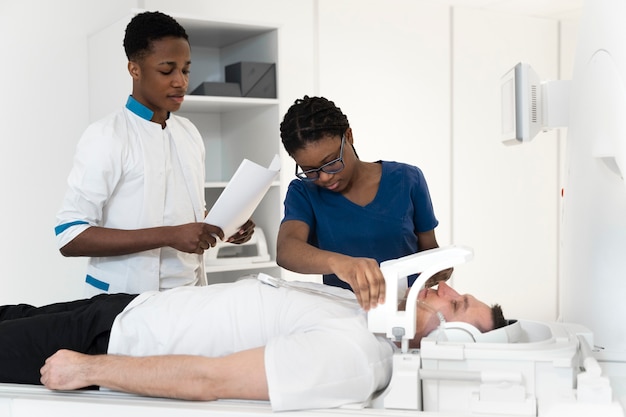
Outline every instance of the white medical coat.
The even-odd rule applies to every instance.
[[[137,229],[163,226],[166,183],[165,166],[164,135],[170,135],[175,147],[175,153],[179,159],[194,211],[195,221],[203,221],[205,209],[204,189],[205,171],[205,150],[202,138],[197,129],[188,119],[171,114],[164,130],[159,123],[150,122],[125,108],[89,126],[80,139],[75,156],[74,165],[68,178],[68,189],[57,217],[56,231],[59,249],[91,226],[121,229]],[[122,256],[89,258],[86,282],[88,295],[104,292],[115,293],[121,292],[136,293],[159,289],[160,275],[160,248]],[[202,255],[196,255],[198,260],[197,277],[199,283],[206,283]]]

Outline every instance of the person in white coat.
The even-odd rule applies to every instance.
[[[172,114],[181,107],[188,86],[191,58],[190,44],[184,28],[174,18],[159,12],[145,12],[135,16],[126,27],[124,46],[128,61],[128,70],[132,78],[132,92],[125,107],[89,126],[79,141],[72,169],[68,178],[68,187],[55,227],[60,252],[67,257],[90,256],[86,277],[86,296],[101,293],[137,293],[205,283],[203,252],[216,245],[216,239],[225,239],[221,228],[203,222],[206,212],[204,193],[205,169],[205,150],[202,138],[196,127],[187,119]],[[243,243],[249,240],[254,230],[254,222],[250,219],[236,234],[226,240],[235,243]]]

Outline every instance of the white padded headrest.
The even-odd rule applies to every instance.
[[[482,333],[474,326],[468,323],[462,322],[446,322],[441,326],[430,334],[442,341],[459,342],[494,343],[515,343],[520,341],[522,336],[522,329],[519,321],[512,321],[507,325],[498,329]]]

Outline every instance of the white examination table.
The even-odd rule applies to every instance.
[[[415,331],[415,309],[397,311],[397,297],[405,291],[398,283],[406,283],[406,275],[421,272],[409,294],[407,305],[414,305],[419,290],[427,279],[437,272],[470,259],[473,252],[465,247],[453,247],[435,249],[381,264],[388,290],[386,304],[368,312],[370,329],[378,333],[386,333],[402,342],[402,349],[394,355],[394,370],[391,382],[385,391],[374,396],[368,403],[347,406],[339,409],[281,412],[284,416],[407,416],[411,415],[434,416],[483,415],[496,416],[584,416],[592,414],[607,417],[624,417],[623,408],[614,398],[611,383],[592,354],[593,336],[585,327],[573,324],[516,321],[503,328],[483,334],[467,323],[442,323],[439,328],[423,339],[419,351],[408,349],[406,342]],[[273,414],[268,402],[238,401],[197,402],[150,398],[109,391],[52,392],[43,387],[0,383],[0,417],[31,417],[42,415],[48,417],[123,416],[252,416]]]
[[[277,415],[283,417],[302,417],[355,416],[368,417],[381,415],[403,417],[416,415],[414,411],[402,410],[385,410],[353,408],[300,411],[273,413],[268,403],[249,401],[231,401],[197,402],[148,398],[126,394],[104,391],[52,392],[43,387],[11,384],[0,384],[0,417],[86,417],[140,417],[144,416],[157,417],[195,417],[202,416],[244,417]],[[446,414],[432,414],[440,417]],[[424,416],[431,415],[427,412]]]

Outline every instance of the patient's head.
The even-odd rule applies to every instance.
[[[416,333],[415,338],[410,342],[410,347],[417,348],[422,338],[437,328],[440,322],[436,312],[440,312],[447,322],[459,321],[471,324],[483,333],[502,327],[507,324],[500,307],[497,303],[491,307],[473,296],[468,294],[460,294],[443,281],[438,284],[437,289],[429,288],[422,289],[418,295]]]

